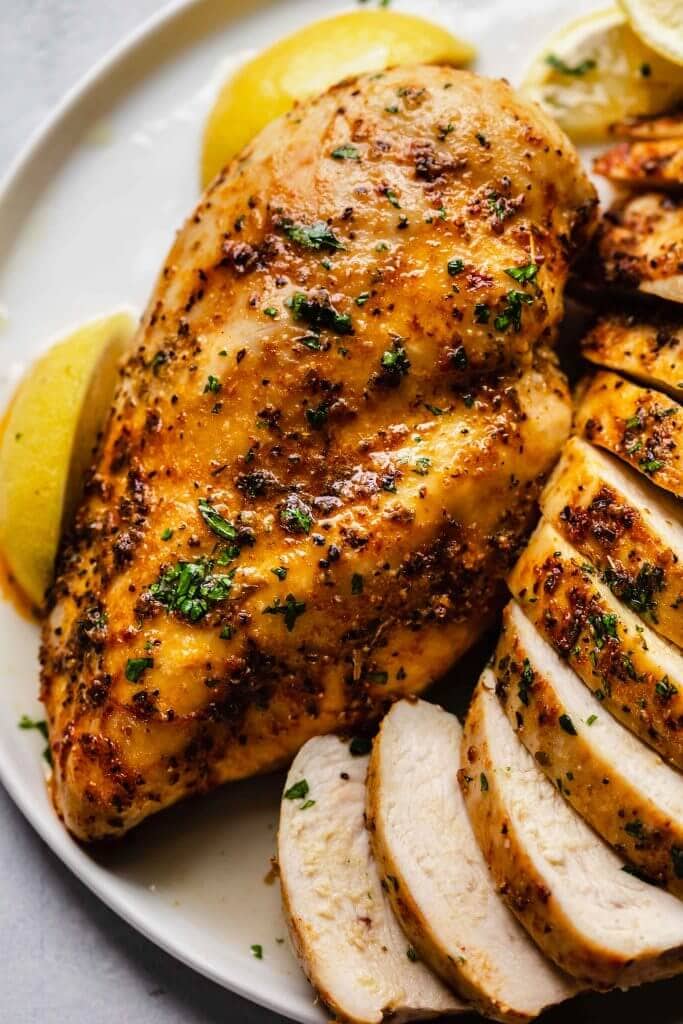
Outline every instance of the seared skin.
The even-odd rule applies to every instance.
[[[580,387],[576,423],[576,432],[595,444],[611,452],[662,488],[679,498],[683,497],[683,410],[680,404],[657,390],[640,387],[612,372],[600,371],[591,380]]]
[[[683,396],[683,325],[665,322],[657,323],[642,322],[631,316],[614,316],[602,318],[582,342],[582,354],[591,362],[615,371],[625,373],[645,384],[665,391],[680,401]]]
[[[618,200],[602,221],[597,232],[592,258],[581,276],[600,290],[604,287],[630,292],[635,289],[674,302],[683,302],[683,198],[658,192],[643,192]]]
[[[683,185],[683,138],[678,138],[635,141],[619,143],[596,158],[594,162],[594,171],[617,184],[637,188],[679,190]]]
[[[550,122],[520,104],[507,86],[446,68],[395,70],[338,87],[266,129],[215,181],[177,238],[158,282],[127,365],[73,536],[63,551],[52,613],[44,631],[42,681],[55,767],[55,802],[69,829],[85,841],[120,834],[151,813],[191,793],[284,764],[311,735],[353,729],[379,717],[394,698],[425,689],[473,642],[502,602],[502,582],[532,522],[534,501],[570,427],[565,383],[544,347],[560,317],[569,260],[593,222],[594,195],[568,142]],[[505,271],[533,264],[539,270],[520,282]]]

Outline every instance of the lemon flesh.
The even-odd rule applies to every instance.
[[[679,0],[620,0],[621,5],[633,29],[644,42],[666,58],[680,66],[683,66],[683,2]]]
[[[206,123],[201,162],[202,185],[206,186],[215,176],[267,123],[290,110],[297,101],[320,93],[345,78],[403,64],[440,63],[462,66],[474,58],[476,52],[470,45],[458,39],[445,29],[420,17],[388,10],[362,10],[339,15],[312,24],[278,42],[242,66],[223,86]]]
[[[63,525],[73,513],[96,440],[111,405],[119,360],[130,340],[136,323],[128,313],[119,313],[87,324],[53,346],[30,368],[18,386],[4,420],[0,446],[0,547],[10,572],[23,592],[36,607],[40,607],[53,575],[55,558]]]
[[[552,36],[533,63],[521,87],[523,95],[538,102],[576,142],[596,141],[604,137],[611,124],[632,117],[660,113],[683,99],[683,70],[663,58],[636,35],[621,10],[614,7],[594,12],[569,23]]]

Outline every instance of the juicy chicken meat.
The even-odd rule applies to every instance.
[[[117,834],[185,795],[284,764],[312,735],[349,730],[379,717],[393,699],[425,689],[474,641],[501,603],[504,578],[529,527],[537,493],[569,430],[569,402],[563,378],[545,348],[561,316],[569,260],[594,221],[595,196],[568,141],[549,120],[520,103],[507,85],[441,67],[401,69],[343,84],[268,127],[213,183],[173,245],[140,328],[71,537],[65,546],[42,650],[42,693],[49,719],[56,805],[69,829],[86,841]]]
[[[683,299],[683,197],[657,192],[644,192],[618,200],[600,224],[591,258],[582,270],[582,280],[591,282],[590,287],[600,290],[606,287],[628,292],[635,290],[680,304]]]
[[[683,137],[669,139],[643,140],[620,143],[600,155],[594,162],[594,171],[616,184],[635,188],[680,189],[683,185]]]

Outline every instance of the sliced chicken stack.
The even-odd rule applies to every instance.
[[[575,431],[541,497],[542,520],[509,578],[511,601],[492,665],[480,678],[466,721],[461,752],[460,780],[470,822],[499,894],[542,951],[580,984],[597,989],[623,988],[683,971],[683,574],[683,314],[683,120],[674,118],[621,129],[626,139],[597,161],[596,171],[639,191],[619,198],[599,230],[593,253],[593,277],[611,298],[629,296],[645,313],[603,315],[582,345],[586,360],[598,367],[577,389]]]
[[[621,142],[596,162],[598,172],[637,191],[619,199],[601,227],[593,250],[593,276],[611,296],[645,295],[645,314],[603,314],[583,343],[583,354],[594,369],[577,389],[575,429],[541,497],[542,519],[508,580],[511,597],[494,657],[478,683],[463,729],[454,716],[422,700],[401,700],[385,716],[369,757],[354,757],[339,739],[311,740],[294,762],[285,798],[305,775],[316,803],[284,799],[280,833],[281,881],[294,944],[309,977],[339,1019],[359,1023],[393,1012],[405,1019],[470,1007],[497,1021],[526,1021],[584,989],[625,988],[683,972],[683,335],[683,117],[620,127]],[[448,989],[463,1001],[447,1004]]]

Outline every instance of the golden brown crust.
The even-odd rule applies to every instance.
[[[627,292],[636,290],[680,303],[683,299],[683,197],[656,192],[646,192],[620,199],[604,217],[596,234],[592,261],[583,276],[596,285],[611,287]]]
[[[648,949],[639,960],[627,959],[589,938],[577,928],[562,902],[547,886],[546,879],[536,864],[536,851],[528,849],[511,812],[519,813],[507,804],[506,765],[501,765],[497,750],[492,749],[487,732],[483,700],[496,699],[485,692],[480,679],[465,721],[459,778],[475,834],[503,898],[542,949],[561,967],[579,980],[596,988],[627,987],[644,981],[673,976],[680,971],[683,952],[680,946],[658,953]],[[562,851],[560,837],[557,857],[572,856],[574,851]],[[548,783],[541,777],[542,787]]]
[[[677,190],[683,187],[683,137],[668,139],[660,139],[644,141],[622,142],[601,154],[594,160],[594,171],[618,185],[623,185],[634,188]]]
[[[524,642],[511,617],[509,606],[504,613],[504,624],[494,658],[493,668],[497,681],[496,692],[514,730],[541,769],[577,811],[616,851],[656,884],[663,885],[678,896],[683,896],[683,823],[648,795],[645,778],[636,786],[623,765],[614,762],[614,750],[602,749],[591,733],[596,719],[604,714],[600,708],[590,714],[587,721],[579,721],[559,696],[549,666],[544,666]]]
[[[554,527],[596,570],[615,595],[661,635],[683,648],[683,550],[671,535],[674,531],[679,534],[680,510],[644,482],[635,493],[629,486],[633,481],[626,477],[624,484],[603,468],[602,460],[606,457],[591,458],[594,449],[576,436],[567,442],[560,460],[541,496],[541,506],[544,516]]]
[[[683,409],[678,403],[655,390],[636,386],[618,375],[604,371],[597,373],[581,393],[576,414],[576,431],[589,441],[611,452],[659,486],[678,497],[683,497]]]
[[[571,254],[594,220],[594,194],[570,145],[552,124],[520,103],[507,86],[443,67],[394,70],[338,87],[266,129],[213,183],[171,248],[122,379],[104,441],[71,541],[63,548],[51,619],[44,629],[42,687],[54,747],[57,801],[68,828],[85,840],[116,834],[187,794],[283,764],[310,735],[343,729],[380,716],[392,698],[424,689],[473,641],[502,601],[503,581],[530,524],[537,492],[568,430],[565,381],[541,347],[562,316],[562,294]]]
[[[664,390],[680,401],[683,396],[683,326],[672,323],[645,323],[631,316],[609,316],[599,321],[582,342],[582,352],[585,358],[594,363],[635,378],[645,384]]]
[[[594,571],[549,525],[543,524],[535,533],[509,578],[510,590],[543,637],[579,676],[606,708],[628,728],[679,768],[683,767],[683,664],[680,652],[657,637],[630,612],[616,600]]]

